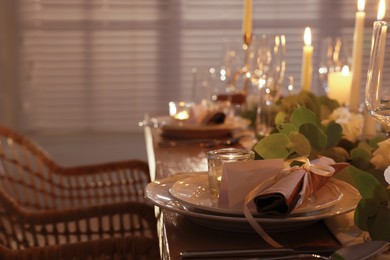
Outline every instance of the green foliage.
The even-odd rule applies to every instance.
[[[329,149],[337,145],[341,139],[342,137],[342,127],[338,124],[333,122],[331,123],[325,127],[324,131],[327,137],[327,142],[325,148],[325,150]]]
[[[383,240],[390,241],[390,193],[375,177],[368,173],[352,166],[348,168],[348,172],[355,185],[358,189],[362,198],[355,211],[355,224],[361,229],[369,232],[370,235],[373,240]]]
[[[290,117],[291,118],[285,117],[283,113],[276,117],[277,122],[276,127],[278,132],[265,137],[258,142],[254,149],[257,154],[262,158],[266,159],[277,158],[292,158],[298,156],[314,157],[316,155],[329,149],[341,139],[342,129],[338,124],[333,124],[329,126],[323,126],[318,116],[310,110],[304,107],[297,108],[299,109],[294,110]],[[282,119],[289,120],[288,122],[282,121]]]
[[[327,136],[318,126],[308,123],[300,126],[299,131],[301,133],[308,139],[313,149],[317,151],[323,151],[327,142]]]
[[[254,149],[261,157],[265,159],[282,158],[286,158],[288,157],[290,153],[289,144],[289,140],[287,135],[279,133],[274,133],[262,139],[255,145]]]
[[[339,106],[338,102],[325,96],[317,96],[310,92],[306,91],[302,91],[299,93],[294,95],[290,95],[281,100],[281,110],[288,115],[292,114],[294,110],[300,107],[305,107],[317,115],[317,117],[321,119],[325,119],[329,117],[333,110]]]
[[[362,197],[355,211],[355,224],[360,228],[369,232],[372,239],[390,241],[390,190],[386,189],[388,185],[384,177],[383,169],[375,169],[370,161],[374,152],[378,147],[378,143],[385,140],[386,136],[378,136],[369,140],[363,140],[352,142],[342,138],[342,127],[334,121],[322,126],[321,119],[327,119],[334,109],[339,106],[337,102],[326,97],[317,97],[309,92],[303,91],[299,94],[289,96],[281,100],[281,111],[275,116],[275,124],[276,128],[274,133],[261,139],[254,148],[256,155],[255,159],[269,159],[274,158],[293,159],[301,156],[313,159],[319,156],[327,156],[338,162],[347,162],[351,164],[347,171],[340,172],[336,177],[352,184],[358,189]]]

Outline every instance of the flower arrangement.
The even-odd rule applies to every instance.
[[[257,159],[269,159],[276,158],[293,159],[297,157],[306,157],[311,160],[323,156],[327,156],[338,162],[348,162],[351,166],[337,176],[353,185],[358,189],[362,197],[355,211],[355,224],[361,229],[368,232],[373,240],[390,240],[390,190],[388,188],[390,181],[390,138],[380,135],[370,139],[361,139],[364,120],[362,115],[352,113],[346,108],[338,106],[337,102],[326,97],[318,97],[309,92],[302,92],[296,95],[288,96],[280,101],[280,111],[275,118],[275,130],[269,135],[260,139],[254,148]]]

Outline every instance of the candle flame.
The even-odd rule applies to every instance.
[[[347,76],[349,73],[349,67],[346,65],[345,64],[342,68],[342,71],[341,72],[343,76]]]
[[[309,27],[306,27],[304,33],[304,42],[306,46],[310,46],[311,44],[311,31]]]
[[[357,3],[358,9],[358,11],[364,11],[365,7],[365,0],[358,0],[358,5]]]
[[[383,19],[385,15],[386,7],[385,0],[380,0],[378,9],[377,20],[381,20]]]
[[[286,40],[285,35],[281,35],[281,41],[283,48],[286,44]]]

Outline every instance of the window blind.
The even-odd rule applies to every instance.
[[[142,120],[145,113],[160,115],[168,113],[167,102],[176,99],[187,99],[191,97],[192,68],[218,65],[221,61],[223,43],[242,40],[241,31],[243,0],[20,0],[18,9],[20,28],[18,32],[21,40],[19,48],[20,97],[21,107],[20,120],[23,130],[50,131],[143,131],[138,126],[138,121]],[[315,48],[324,36],[344,35],[352,41],[356,4],[355,0],[332,1],[310,0],[254,0],[253,5],[253,34],[285,34],[287,43],[287,67],[286,76],[294,76],[296,88],[300,83],[303,37],[304,27],[311,26]],[[367,13],[363,70],[366,69],[371,41],[372,23],[376,16],[377,4],[366,3]],[[314,69],[318,66],[319,52],[315,49],[314,57]]]

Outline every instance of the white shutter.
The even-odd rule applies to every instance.
[[[26,130],[65,131],[141,131],[137,124],[147,112],[153,115],[167,113],[168,100],[191,98],[191,68],[202,66],[213,66],[220,63],[223,42],[242,41],[241,30],[243,0],[19,0],[20,32],[20,62],[22,127]],[[356,0],[333,1],[313,0],[253,0],[253,34],[276,33],[286,35],[287,47],[287,76],[294,76],[295,85],[299,87],[301,66],[304,27],[308,26],[312,28],[315,56],[314,67],[318,64],[317,48],[322,37],[330,35],[343,35],[352,39]],[[377,3],[366,3],[367,15],[363,69],[366,69],[371,39],[371,23],[376,18]]]
[[[127,131],[137,129],[137,122],[142,119],[143,113],[147,111],[153,112],[158,110],[156,91],[160,86],[158,79],[161,64],[159,59],[161,31],[165,31],[165,17],[161,16],[161,10],[166,9],[166,4],[159,0],[137,1],[109,0],[111,1],[49,0],[33,1],[23,0],[20,5],[22,36],[21,50],[22,78],[22,99],[24,128],[31,130],[68,130],[77,131],[82,130]]]

